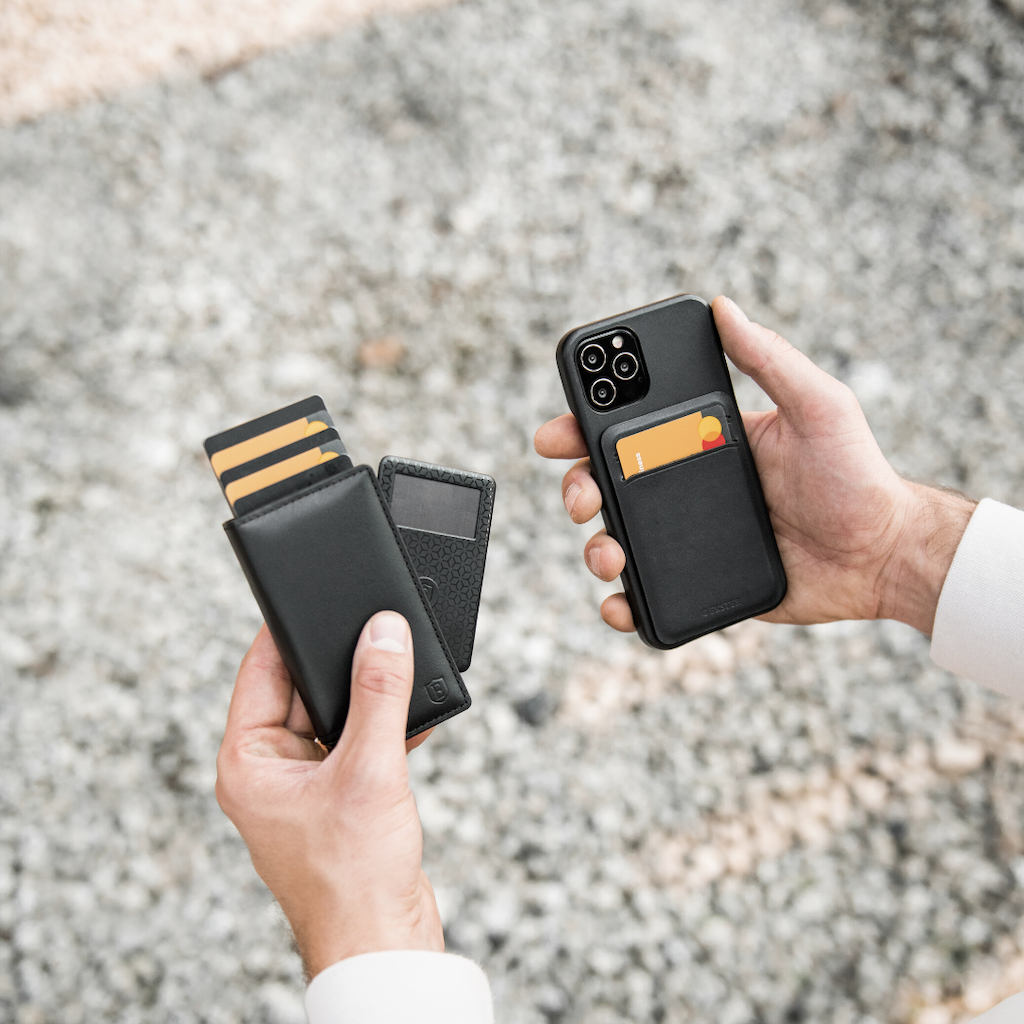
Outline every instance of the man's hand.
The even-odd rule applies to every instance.
[[[805,624],[843,619],[897,618],[930,634],[942,582],[975,505],[963,496],[903,481],[888,464],[877,445],[855,396],[775,333],[749,321],[732,301],[719,295],[712,307],[724,350],[740,370],[752,377],[777,405],[776,411],[742,414],[789,583],[786,599],[765,620]],[[601,508],[601,496],[584,457],[563,479],[563,497],[571,518],[579,524],[590,520]],[[581,458],[587,451],[575,418],[567,414],[540,427],[534,440],[538,453],[548,458]],[[591,537],[584,550],[587,565],[597,577],[610,582],[621,573],[626,561],[620,545],[603,531]],[[625,595],[617,594],[605,600],[601,610],[606,623],[625,632],[635,628]]]
[[[364,626],[353,660],[350,710],[340,741],[330,755],[315,740],[311,725],[268,630],[263,626],[242,663],[231,702],[225,735],[218,757],[217,799],[247,843],[255,868],[288,917],[310,978],[334,962],[357,954],[388,950],[444,950],[443,932],[432,888],[422,869],[422,830],[408,780],[405,733],[413,675],[412,638],[406,620],[394,612],[379,612]],[[424,733],[408,743],[409,750],[427,738]]]

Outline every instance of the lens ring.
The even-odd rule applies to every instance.
[[[583,368],[589,372],[599,372],[604,366],[608,357],[602,345],[595,343],[590,343],[581,350],[580,361]],[[601,358],[593,365],[589,365],[587,361],[587,355],[593,350]]]
[[[603,408],[609,406],[615,401],[616,395],[616,389],[614,383],[610,380],[606,378],[602,378],[594,382],[590,391],[590,395],[594,405]],[[603,400],[598,397],[598,389],[606,389],[610,390],[610,394]]]
[[[624,381],[629,380],[636,376],[639,368],[638,361],[635,356],[628,352],[618,353],[612,363],[612,366],[615,376]],[[620,364],[625,364],[626,370],[620,370]]]

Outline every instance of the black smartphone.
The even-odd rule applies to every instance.
[[[710,306],[698,296],[681,295],[577,328],[560,339],[556,359],[567,401],[582,430],[591,459],[591,472],[602,492],[604,525],[625,551],[624,587],[640,637],[654,648],[669,649],[777,606],[786,595],[786,578]]]

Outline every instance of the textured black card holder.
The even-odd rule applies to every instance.
[[[611,426],[601,436],[601,448],[623,518],[630,524],[629,540],[658,642],[671,647],[735,622],[738,617],[761,614],[776,606],[785,592],[785,581],[755,469],[745,446],[733,442],[625,479],[617,457],[616,444],[623,437],[718,403],[727,411],[726,435],[734,439],[743,427],[733,397],[720,391]]]
[[[459,671],[466,671],[471,663],[483,581],[495,493],[495,481],[486,476],[410,460],[387,457],[379,465],[378,476],[381,489],[390,504],[396,473],[413,471],[419,477],[457,486],[470,487],[480,492],[480,504],[475,538],[471,539],[398,525],[398,528]]]
[[[470,698],[425,596],[371,468],[362,465],[226,523],[224,527],[319,739],[331,748],[338,740],[348,711],[351,663],[357,639],[367,619],[381,609],[399,611],[411,624],[415,657],[415,675],[406,736],[412,736],[470,707]]]

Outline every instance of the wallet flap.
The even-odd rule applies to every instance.
[[[466,671],[471,663],[484,574],[496,485],[490,476],[389,456],[380,462],[378,481],[456,665],[460,671]],[[421,481],[449,496],[460,493],[477,496],[476,507],[462,524],[449,505],[434,503],[431,515],[423,516],[429,494],[415,491],[406,507],[395,500],[396,490],[400,499],[402,481]]]
[[[340,475],[223,524],[320,740],[330,747],[338,741],[348,712],[352,655],[362,628],[369,617],[381,610],[399,611],[410,622],[415,654],[415,676],[408,721],[408,737],[420,732],[469,707],[470,699],[427,602],[370,466],[359,466]]]

